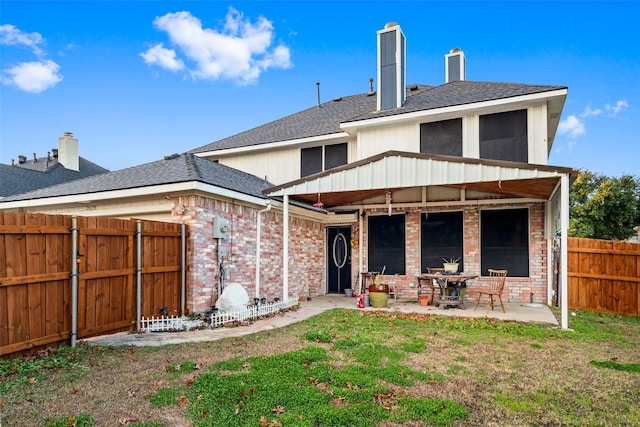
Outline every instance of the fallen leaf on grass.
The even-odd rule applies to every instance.
[[[277,407],[273,409],[272,408],[272,413],[273,412],[279,415],[285,412],[285,410],[283,406],[281,405],[277,405]]]
[[[38,381],[33,377],[31,377],[28,379],[28,383],[34,385],[38,383]]]
[[[187,404],[188,402],[187,398],[183,395],[179,397],[178,403],[179,401],[180,406],[183,406]]]

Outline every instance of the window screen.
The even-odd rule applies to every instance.
[[[322,171],[322,151],[323,147],[321,146],[319,147],[305,148],[301,150],[301,177],[307,176],[312,174],[317,173]]]
[[[527,113],[527,110],[518,110],[514,111],[480,116],[479,127],[480,139],[479,144],[480,154],[480,158],[524,162],[528,161]]]
[[[423,153],[458,156],[462,156],[462,118],[448,120],[428,123],[424,123],[420,125],[420,152]]]
[[[386,216],[388,215],[377,216],[370,216],[368,219],[368,271],[381,271],[386,264],[385,275],[401,274],[405,274],[405,214]]]
[[[459,258],[459,271],[464,271],[463,228],[463,214],[460,210],[459,212],[445,212],[431,213],[421,216],[421,271],[426,272],[428,267],[437,267],[442,268],[443,258],[451,259]]]
[[[325,146],[325,170],[342,165],[347,164],[347,143],[339,144]]]
[[[482,275],[488,275],[487,269],[508,269],[508,276],[529,277],[529,254],[528,209],[506,209],[504,210],[487,210],[481,211],[481,269]]]

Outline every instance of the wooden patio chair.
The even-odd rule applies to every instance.
[[[487,302],[487,314],[489,310],[489,308],[494,309],[494,297],[497,297],[502,308],[503,313],[505,312],[505,308],[501,298],[508,271],[506,270],[501,270],[489,269],[489,282],[486,290],[479,290],[474,310],[476,310],[482,296],[487,295],[489,299]]]

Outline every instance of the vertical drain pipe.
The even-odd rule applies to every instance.
[[[137,219],[136,240],[136,327],[137,331],[140,331],[141,325],[141,287],[142,257],[141,253],[142,243],[142,221]]]
[[[78,247],[78,219],[75,214],[72,218],[71,234],[72,242],[72,257],[71,274],[72,296],[72,314],[71,337],[71,347],[76,348],[77,330],[77,325],[78,321],[77,317],[78,305],[78,264],[79,260]]]
[[[185,316],[186,292],[186,224],[182,222],[181,227],[181,316]]]
[[[266,212],[271,209],[271,203],[268,199],[266,202],[266,208],[258,211],[257,216],[256,223],[257,221],[256,230],[257,235],[256,238],[256,258],[255,289],[255,297],[259,299],[260,285],[260,275],[261,253],[261,214]]]

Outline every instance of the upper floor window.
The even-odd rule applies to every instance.
[[[307,148],[301,149],[301,169],[300,173],[302,177],[314,174],[341,165],[347,164],[347,143]]]
[[[487,159],[527,162],[528,157],[527,109],[479,116],[479,148],[480,158]]]
[[[462,157],[462,119],[458,118],[443,121],[424,123],[420,125],[420,152],[424,153],[444,155],[449,155]]]

